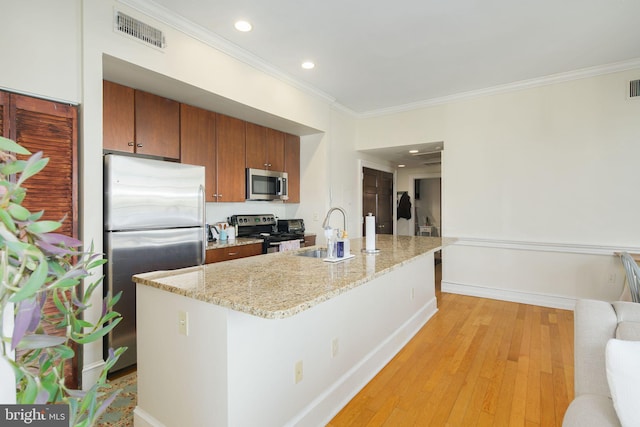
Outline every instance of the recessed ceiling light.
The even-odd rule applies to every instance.
[[[403,164],[399,164],[398,166],[399,168],[403,168],[406,166]]]
[[[409,153],[414,154],[419,152],[419,150],[413,149],[414,150],[409,150]]]
[[[252,25],[248,21],[240,20],[234,24],[235,29],[239,31],[244,32],[248,32],[252,30]]]
[[[307,69],[313,69],[315,66],[316,65],[312,62],[310,61],[306,61],[301,64],[302,68]]]

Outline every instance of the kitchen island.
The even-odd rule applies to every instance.
[[[363,254],[364,239],[351,239],[353,258],[335,264],[297,254],[310,249],[270,254],[172,271],[147,273],[133,277],[137,284],[138,354],[138,405],[134,412],[136,426],[246,426],[321,425],[327,422],[390,360],[436,311],[433,253],[442,247],[440,238],[379,235],[377,239],[378,254]]]

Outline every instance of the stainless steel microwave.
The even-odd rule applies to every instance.
[[[246,200],[288,200],[288,174],[285,172],[246,168]]]

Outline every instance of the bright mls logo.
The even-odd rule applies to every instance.
[[[21,426],[62,427],[69,427],[69,405],[58,404],[56,405],[0,405],[0,425],[8,427]]]

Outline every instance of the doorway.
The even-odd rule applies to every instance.
[[[441,195],[441,177],[431,177],[427,178],[422,177],[414,179],[414,196],[413,215],[415,219],[414,226],[414,235],[427,235],[435,237],[441,237],[442,212]]]
[[[394,205],[393,188],[393,174],[388,172],[365,167],[363,167],[362,191],[363,197],[362,203],[363,211],[363,217],[371,213],[376,217],[376,234],[393,234],[393,209]],[[362,227],[362,235],[365,236],[365,223],[363,220]]]

